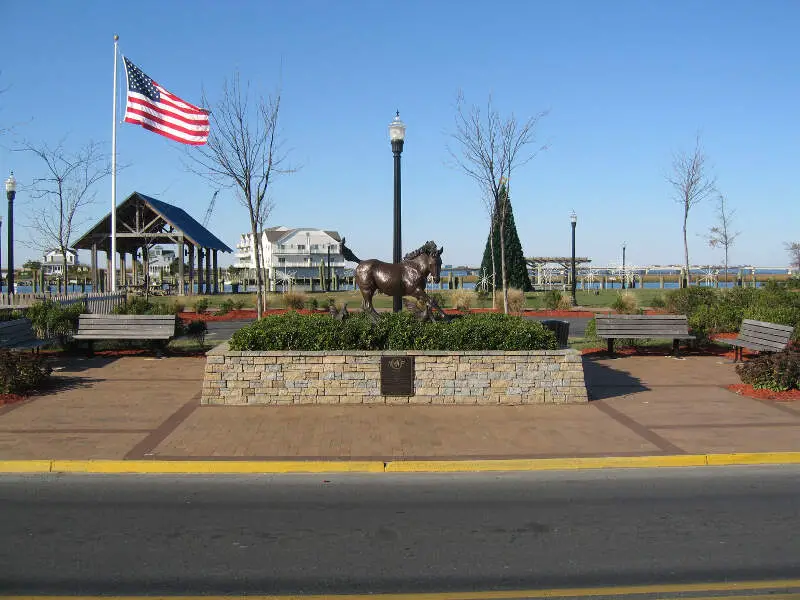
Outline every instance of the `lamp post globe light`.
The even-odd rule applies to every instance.
[[[5,182],[5,186],[8,202],[8,235],[7,266],[7,278],[8,294],[14,294],[14,270],[13,247],[13,203],[16,192],[16,181],[12,170],[9,177]]]
[[[399,111],[397,111],[395,116],[389,126],[389,134],[394,160],[394,222],[393,245],[393,263],[399,264],[402,258],[401,245],[401,155],[403,148],[406,127],[399,117]],[[400,312],[402,308],[402,294],[398,293],[393,298],[393,312]]]
[[[623,242],[622,247],[622,289],[626,289],[626,242]]]
[[[575,241],[577,218],[575,211],[573,210],[570,215],[572,239],[571,247],[572,251],[571,262],[571,293],[573,306],[577,306],[576,293],[576,286],[577,282],[576,273],[576,246]]]

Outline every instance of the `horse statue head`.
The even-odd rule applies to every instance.
[[[428,241],[419,248],[405,255],[403,261],[410,261],[414,260],[422,263],[432,277],[435,283],[440,283],[441,267],[442,262],[441,255],[443,252],[443,247],[439,249],[434,241]]]

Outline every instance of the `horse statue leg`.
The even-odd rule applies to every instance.
[[[432,320],[439,318],[445,320],[449,320],[446,314],[438,305],[435,301],[428,296],[424,289],[416,289],[412,294],[416,299],[423,303],[429,309]]]
[[[363,300],[362,305],[362,311],[366,313],[374,322],[378,320],[379,316],[377,312],[374,308],[372,303],[372,299],[374,295],[375,291],[373,288],[362,287],[361,290]]]

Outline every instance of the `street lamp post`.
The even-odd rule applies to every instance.
[[[8,202],[8,235],[7,266],[7,274],[8,294],[14,294],[14,270],[13,247],[13,203],[16,192],[16,181],[12,171],[9,177],[5,182],[6,191]]]
[[[389,134],[392,150],[394,157],[394,223],[393,246],[393,263],[399,264],[402,258],[401,245],[401,154],[403,149],[406,126],[400,119],[398,110],[396,115],[389,126]],[[393,297],[393,312],[400,312],[402,308],[402,292],[398,292]]]
[[[627,243],[623,242],[622,249],[622,289],[626,289],[626,244]]]
[[[573,306],[577,306],[576,293],[576,286],[577,282],[576,273],[576,248],[575,241],[577,217],[576,213],[573,210],[570,216],[572,239],[572,256],[571,265],[572,277],[571,288],[572,302]]]

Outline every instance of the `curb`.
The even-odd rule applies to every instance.
[[[641,468],[800,464],[800,452],[767,452],[763,453],[742,453],[586,458],[520,459],[499,460],[393,461],[234,461],[226,460],[210,461],[108,460],[0,460],[0,473],[156,474],[276,474],[299,473],[445,473],[576,470],[623,468]]]

